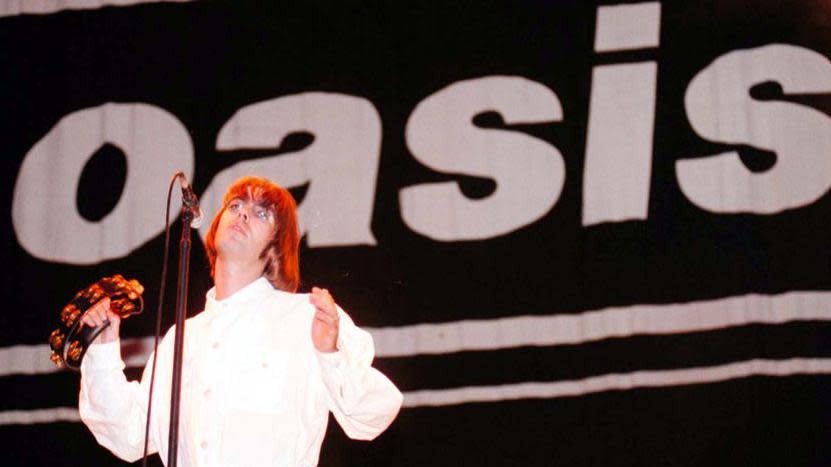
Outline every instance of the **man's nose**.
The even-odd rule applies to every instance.
[[[248,208],[244,206],[240,208],[239,212],[239,216],[242,217],[243,221],[247,223],[249,219]]]

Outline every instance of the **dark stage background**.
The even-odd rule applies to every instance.
[[[831,465],[831,266],[831,60],[831,6],[823,0],[691,1],[616,3],[591,1],[307,2],[193,1],[80,8],[85,2],[20,1],[0,8],[0,164],[0,257],[5,266],[0,271],[0,436],[6,465],[123,465],[96,442],[77,417],[78,374],[52,370],[46,341],[60,310],[76,291],[103,276],[118,273],[143,281],[148,312],[123,324],[131,377],[138,376],[153,328],[163,243],[164,197],[172,172],[185,170],[211,216],[227,183],[244,173],[260,174],[286,185],[300,202],[304,237],[301,255],[302,291],[325,285],[356,321],[376,336],[377,366],[405,393],[405,407],[392,427],[373,443],[349,441],[333,421],[323,447],[320,465],[577,465],[582,466]],[[206,258],[197,239],[192,259],[190,314],[199,313],[211,283]]]

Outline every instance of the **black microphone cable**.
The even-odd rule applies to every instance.
[[[185,176],[181,171],[174,174],[170,182],[168,191],[165,218],[165,234],[163,260],[161,274],[156,320],[152,363],[148,398],[146,428],[145,429],[144,446],[142,466],[147,467],[147,463],[149,446],[149,436],[155,378],[156,368],[156,363],[158,356],[157,352],[161,330],[162,313],[169,255],[170,225],[170,208],[173,188],[177,179]]]

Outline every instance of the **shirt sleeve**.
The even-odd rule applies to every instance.
[[[118,457],[130,462],[140,459],[143,455],[149,378],[144,378],[142,383],[127,380],[123,372],[125,365],[120,354],[120,341],[91,344],[81,364],[81,385],[79,399],[79,410],[81,419],[91,431],[97,442],[109,450]],[[148,454],[158,452],[151,435]],[[148,363],[147,368],[152,366]]]
[[[356,326],[348,315],[338,306],[339,323],[338,351],[330,353],[316,352],[320,365],[329,407],[338,422],[351,439],[372,440],[382,433],[392,422],[401,408],[403,397],[401,393],[387,377],[371,366],[374,355],[374,344],[370,334]]]

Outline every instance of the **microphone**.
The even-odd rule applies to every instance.
[[[191,228],[198,229],[201,225],[204,218],[203,213],[200,207],[198,198],[193,190],[191,185],[188,182],[185,175],[180,172],[179,177],[182,193],[182,201],[185,208],[190,211],[193,217],[190,224]]]

